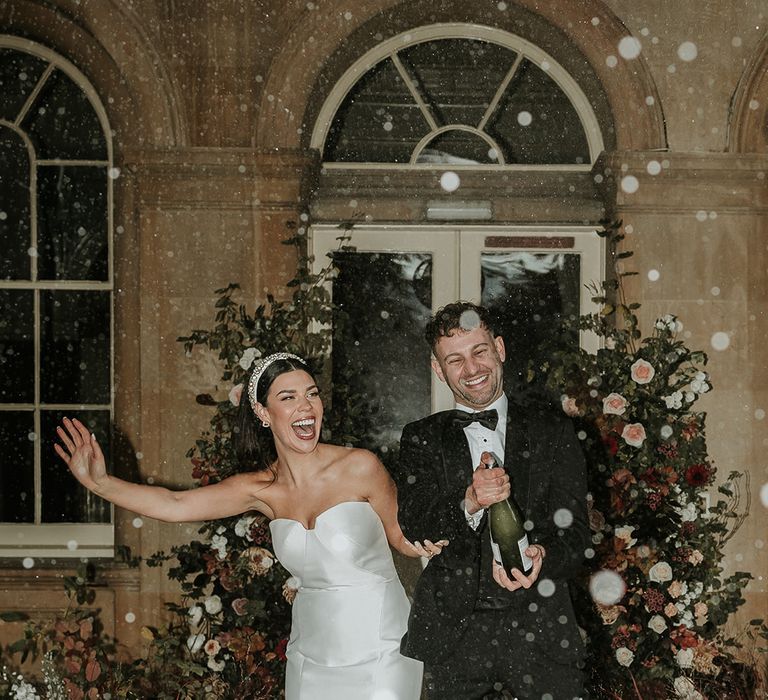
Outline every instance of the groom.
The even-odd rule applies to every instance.
[[[432,369],[452,391],[458,410],[441,412],[406,425],[402,433],[399,462],[393,475],[398,486],[399,518],[405,534],[411,541],[438,536],[451,540],[440,556],[429,561],[417,584],[403,653],[425,662],[425,686],[429,700],[465,700],[492,698],[563,700],[583,697],[583,646],[566,582],[578,572],[590,541],[586,512],[586,467],[570,423],[561,413],[517,404],[503,390],[504,341],[496,335],[488,309],[464,301],[440,309],[427,325],[425,336],[433,351]],[[515,569],[510,577],[493,561],[486,508],[510,495],[510,488],[527,522],[532,568],[527,576]],[[497,453],[506,468],[484,469],[487,452]]]

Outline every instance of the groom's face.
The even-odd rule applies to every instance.
[[[448,385],[452,392],[456,401],[466,406],[480,410],[485,408],[501,396],[503,389],[503,373],[502,364],[505,358],[505,349],[502,337],[494,338],[488,329],[481,325],[469,330],[456,329],[451,335],[439,338],[434,349],[432,366],[438,377]]]

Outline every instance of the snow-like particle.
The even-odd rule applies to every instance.
[[[121,173],[120,169],[116,167],[113,167],[108,170],[108,176],[112,179],[117,179],[119,178]]]
[[[730,344],[730,339],[729,335],[725,332],[720,331],[713,334],[710,341],[712,346],[715,350],[722,351],[726,350]]]
[[[549,71],[551,66],[549,62],[545,59],[541,61],[540,66],[541,70],[545,72]]]
[[[551,597],[555,592],[556,587],[555,582],[548,578],[542,578],[538,583],[537,588],[537,592],[543,597]]]
[[[29,432],[27,435],[27,439],[31,442],[33,442],[37,440],[37,434],[34,432]]]
[[[568,508],[561,508],[556,510],[553,516],[553,519],[556,526],[561,529],[570,527],[573,522],[573,514]]]
[[[353,12],[347,11],[343,15],[345,20],[351,20],[353,16],[352,13]]]
[[[756,110],[759,108],[759,104],[758,100],[754,99],[751,99],[749,103],[749,108],[752,110]]]
[[[629,60],[637,58],[641,52],[641,44],[639,40],[632,36],[624,36],[619,42],[618,47],[618,51],[622,58]]]
[[[646,96],[645,101],[646,105],[651,106],[655,104],[655,100],[654,97],[649,95],[650,96]]]
[[[672,436],[673,432],[673,430],[670,425],[665,425],[660,429],[660,434],[663,439],[667,439]]]
[[[382,124],[382,127],[385,131],[389,132],[393,130],[393,123],[390,121],[386,121]]]
[[[518,123],[522,126],[529,126],[532,122],[532,116],[530,112],[524,110],[518,113],[517,118]]]
[[[498,10],[502,11],[506,11],[508,7],[506,2],[500,1],[502,2],[498,2],[497,6]]]
[[[382,310],[380,313],[380,317],[385,320],[389,318],[390,317],[390,313],[386,310]]]
[[[754,411],[754,417],[758,420],[762,420],[764,419],[766,414],[764,409],[759,408]]]
[[[29,557],[25,557],[22,561],[22,566],[26,569],[31,569],[34,565],[35,563],[33,558]]]
[[[0,220],[6,220],[8,215],[7,214],[5,211],[0,211]]]
[[[460,185],[460,178],[454,171],[445,171],[440,178],[440,185],[443,190],[447,192],[454,192]]]
[[[75,551],[78,547],[78,542],[75,540],[69,540],[67,543],[67,549],[70,551]]]
[[[649,174],[653,176],[657,175],[661,172],[662,168],[660,162],[656,160],[651,160],[646,164],[646,169]]]
[[[136,618],[135,614],[134,613],[129,611],[125,615],[125,621],[130,624],[131,623],[135,622]]]
[[[30,257],[34,258],[38,257],[38,252],[36,247],[32,246],[28,248],[27,252],[29,256]]]
[[[695,60],[698,54],[698,50],[696,44],[690,41],[687,41],[680,44],[677,51],[678,57],[682,60],[688,62]]]
[[[479,315],[474,310],[465,310],[460,316],[459,322],[460,326],[463,330],[471,330],[480,326],[481,322]]]
[[[742,41],[741,37],[736,36],[731,39],[731,45],[735,48],[741,47],[743,42]]]
[[[721,292],[720,288],[716,286],[713,286],[710,291],[713,296],[719,296]]]
[[[697,221],[703,222],[707,220],[707,215],[706,211],[702,210],[698,210],[700,211],[697,211],[695,216],[696,216]]]
[[[760,498],[762,505],[766,508],[768,508],[768,483],[764,483],[760,490]]]
[[[498,160],[498,153],[495,148],[490,148],[487,153],[489,160],[496,161]]]
[[[589,587],[590,593],[594,601],[601,605],[608,606],[617,604],[622,598],[626,590],[626,584],[619,574],[610,570],[605,569],[597,572],[590,578]]]
[[[600,19],[597,17],[592,17],[591,22],[593,26],[598,26],[600,23]]]
[[[650,269],[647,274],[649,280],[652,281],[658,281],[660,277],[660,272],[656,269]]]
[[[626,193],[631,194],[636,192],[639,188],[639,181],[635,176],[631,175],[627,175],[622,178],[621,183],[621,189]]]
[[[618,61],[617,57],[613,55],[608,55],[605,60],[606,64],[609,68],[613,68],[617,66],[618,65]]]
[[[141,517],[137,517],[133,519],[132,523],[133,527],[134,527],[138,529],[142,527],[143,525],[143,521]]]
[[[763,549],[765,545],[764,541],[760,539],[756,539],[758,540],[755,540],[754,545],[756,549]]]

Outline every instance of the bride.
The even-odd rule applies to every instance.
[[[181,492],[127,482],[108,474],[98,441],[80,421],[65,418],[57,431],[63,445],[55,444],[55,450],[83,486],[119,506],[148,517],[170,522],[212,520],[255,510],[271,519],[270,525],[275,553],[285,568],[302,581],[293,604],[291,633],[287,651],[286,700],[416,700],[420,697],[422,664],[399,653],[400,641],[406,630],[409,605],[395,570],[389,545],[409,557],[438,555],[447,541],[410,543],[404,536],[397,521],[396,489],[383,465],[371,452],[319,443],[323,412],[319,390],[305,362],[295,355],[280,352],[258,361],[249,374],[247,385],[248,401],[242,401],[235,439],[239,459],[247,471],[211,485]]]

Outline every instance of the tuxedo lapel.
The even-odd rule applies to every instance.
[[[529,513],[530,469],[531,465],[528,435],[527,422],[521,412],[514,410],[511,401],[508,407],[506,432],[505,453],[505,468],[510,477],[513,497],[525,516]]]
[[[466,486],[471,483],[473,470],[471,455],[467,439],[462,427],[447,419],[443,427],[442,444],[443,467],[447,486],[453,488],[462,485]]]

